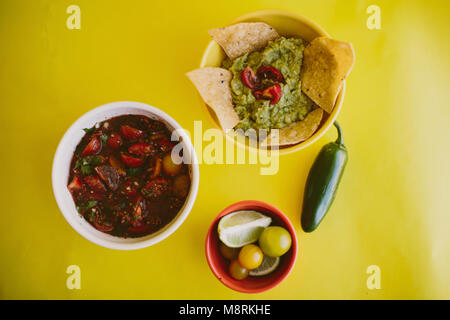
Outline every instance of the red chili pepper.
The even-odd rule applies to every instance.
[[[264,94],[264,90],[257,90],[259,91],[254,91],[253,93],[254,97],[258,100],[269,100],[273,98],[270,96],[265,96]]]
[[[263,90],[256,91],[252,92],[256,99],[261,100],[270,100],[270,104],[272,105],[277,103],[280,99],[282,94],[281,87],[279,84],[275,84]]]
[[[149,156],[152,152],[152,145],[145,143],[138,143],[133,145],[128,148],[129,153],[139,156]]]
[[[143,133],[143,131],[129,126],[127,125],[121,125],[120,128],[120,130],[124,138],[128,140],[135,140],[141,137]]]
[[[107,143],[111,148],[116,149],[122,146],[123,144],[123,140],[121,136],[117,133],[112,133],[109,138]]]
[[[102,144],[100,139],[96,137],[92,137],[90,141],[83,151],[82,154],[82,156],[93,155],[99,153],[102,147]]]
[[[244,84],[245,85],[251,89],[253,90],[259,88],[259,82],[257,77],[252,69],[248,66],[241,72],[241,79]]]
[[[283,76],[279,70],[271,66],[263,66],[258,69],[257,73],[257,77],[260,79],[269,79],[275,82],[284,82]]]
[[[140,158],[137,158],[126,154],[122,152],[121,151],[120,155],[122,162],[129,167],[133,167],[131,168],[137,167],[143,164],[144,163],[144,159]]]

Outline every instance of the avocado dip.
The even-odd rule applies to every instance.
[[[306,43],[303,39],[280,37],[270,42],[264,49],[243,55],[233,60],[228,58],[223,61],[223,67],[229,70],[233,76],[230,83],[234,108],[240,120],[234,129],[262,129],[283,128],[295,122],[303,120],[309,112],[317,107],[301,90],[300,72],[303,58],[303,53]]]

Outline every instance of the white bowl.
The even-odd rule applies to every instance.
[[[54,157],[52,171],[52,182],[55,199],[63,215],[69,224],[82,236],[92,242],[101,246],[113,249],[129,250],[143,248],[158,243],[173,233],[184,221],[188,215],[196,199],[199,183],[199,169],[196,154],[189,137],[178,123],[171,117],[162,111],[152,106],[142,103],[125,101],[109,103],[96,108],[83,115],[67,130],[59,144]],[[85,134],[82,129],[92,127],[97,123],[113,117],[128,114],[144,115],[150,118],[162,121],[171,130],[176,130],[176,136],[181,138],[184,152],[188,161],[189,171],[191,178],[191,186],[185,202],[175,218],[163,228],[152,234],[137,238],[123,238],[107,234],[97,230],[78,213],[72,196],[67,187],[71,161],[76,147]]]

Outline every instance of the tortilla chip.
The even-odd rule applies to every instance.
[[[319,126],[321,122],[323,115],[323,109],[317,108],[309,113],[304,120],[296,122],[288,126],[278,130],[279,140],[277,144],[276,137],[276,129],[272,129],[268,135],[266,139],[261,142],[261,146],[279,146],[296,144],[306,140],[313,135]]]
[[[302,86],[302,91],[318,105],[327,112],[331,113],[334,107],[339,92],[342,86],[344,81],[352,69],[355,59],[354,49],[351,43],[343,42],[324,37],[317,37],[305,47],[301,76]]]
[[[220,68],[208,67],[194,70],[186,74],[196,87],[205,103],[209,105],[214,111],[223,129],[232,129],[239,122],[239,118],[233,107],[230,84],[229,84],[232,78],[232,75],[230,71]]]
[[[230,59],[234,59],[243,55],[260,49],[266,46],[269,41],[277,39],[279,36],[274,28],[264,23],[259,22],[257,23],[239,23],[231,26],[210,30],[208,31],[210,35],[222,48]]]

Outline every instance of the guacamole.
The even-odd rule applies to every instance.
[[[316,108],[315,104],[301,91],[300,71],[302,66],[303,52],[306,44],[302,39],[281,37],[271,42],[263,49],[241,56],[233,60],[227,58],[223,63],[223,67],[229,70],[233,76],[230,83],[234,107],[240,120],[234,129],[262,129],[283,128],[297,121],[303,120],[309,112]],[[243,71],[248,73],[248,69],[253,74],[259,88],[255,88],[247,82],[243,82]],[[259,71],[270,69],[279,76],[267,76]],[[273,94],[278,96],[273,98]]]

